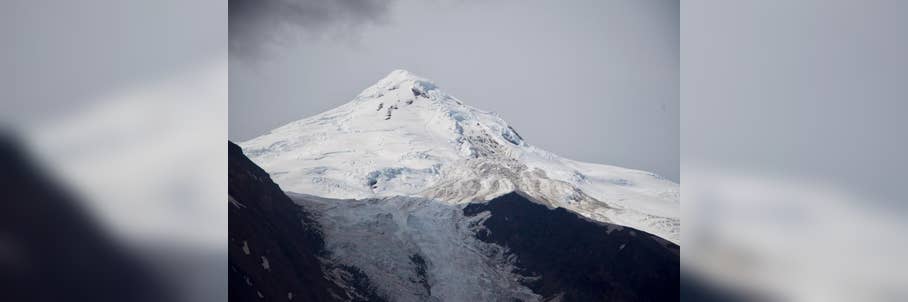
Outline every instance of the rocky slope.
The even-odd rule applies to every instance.
[[[318,225],[303,208],[296,205],[274,184],[266,173],[246,158],[238,146],[229,143],[228,168],[229,194],[228,198],[229,240],[228,253],[229,300],[234,301],[382,301],[371,292],[368,278],[355,268],[334,263],[325,259],[330,256],[324,248],[323,237]]]

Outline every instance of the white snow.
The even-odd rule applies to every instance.
[[[238,208],[244,208],[247,207],[243,204],[235,200],[232,196],[228,196],[229,203],[235,207]]]
[[[680,244],[679,185],[651,173],[612,166],[579,162],[563,158],[529,144],[497,114],[474,108],[440,90],[433,82],[403,70],[396,70],[344,105],[311,117],[292,122],[254,139],[240,143],[248,157],[270,174],[283,190],[330,198],[355,199],[397,196],[425,197],[454,204],[491,199],[514,190],[520,190],[551,206],[563,207],[595,220],[623,225],[643,230]]]
[[[243,243],[242,250],[246,255],[250,255],[250,249],[248,245],[248,242],[244,240]]]
[[[268,260],[265,256],[260,256],[262,261],[261,264],[265,270],[270,270],[270,264]]]

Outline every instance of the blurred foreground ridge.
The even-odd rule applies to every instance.
[[[3,215],[0,223],[0,277],[3,289],[3,301],[161,301],[170,300],[163,283],[137,255],[110,236],[70,193],[40,167],[18,140],[6,132],[0,135],[0,175],[3,199],[0,211]]]

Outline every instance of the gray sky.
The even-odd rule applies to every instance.
[[[77,109],[94,103],[112,92],[167,78],[208,63],[225,53],[226,29],[225,4],[218,0],[188,1],[177,0],[141,1],[101,0],[79,1],[16,0],[0,2],[0,36],[4,42],[4,47],[0,47],[0,89],[0,121],[5,127],[27,128],[71,115]]]
[[[238,0],[230,2],[229,139],[239,141],[250,139],[283,124],[339,106],[394,69],[401,68],[434,80],[441,88],[476,108],[495,111],[512,124],[530,143],[569,158],[651,171],[679,182],[679,9],[677,1],[574,1],[568,5],[559,1],[317,1],[287,0],[265,7],[253,5],[256,1]]]
[[[682,11],[684,15],[682,65],[682,117],[683,161],[685,165],[710,165],[727,169],[804,178],[845,188],[864,199],[864,203],[908,210],[904,192],[905,174],[908,169],[908,140],[905,135],[908,92],[908,36],[904,33],[908,25],[908,2],[894,0],[856,1],[760,1],[740,2],[698,0],[685,2]]]

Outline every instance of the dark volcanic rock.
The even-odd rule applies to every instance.
[[[303,208],[293,203],[270,178],[268,174],[243,155],[241,148],[229,142],[229,204],[229,273],[229,300],[234,301],[302,301],[380,301],[372,290],[367,277],[355,268],[328,264],[323,238],[317,224]]]
[[[655,236],[632,228],[590,221],[576,214],[560,208],[552,210],[518,193],[510,193],[487,202],[471,204],[464,208],[465,216],[474,216],[482,212],[490,212],[491,216],[481,223],[486,229],[475,234],[480,240],[504,246],[517,258],[516,263],[523,275],[539,278],[525,284],[546,299],[559,298],[564,301],[678,301],[680,288],[679,246]]]

